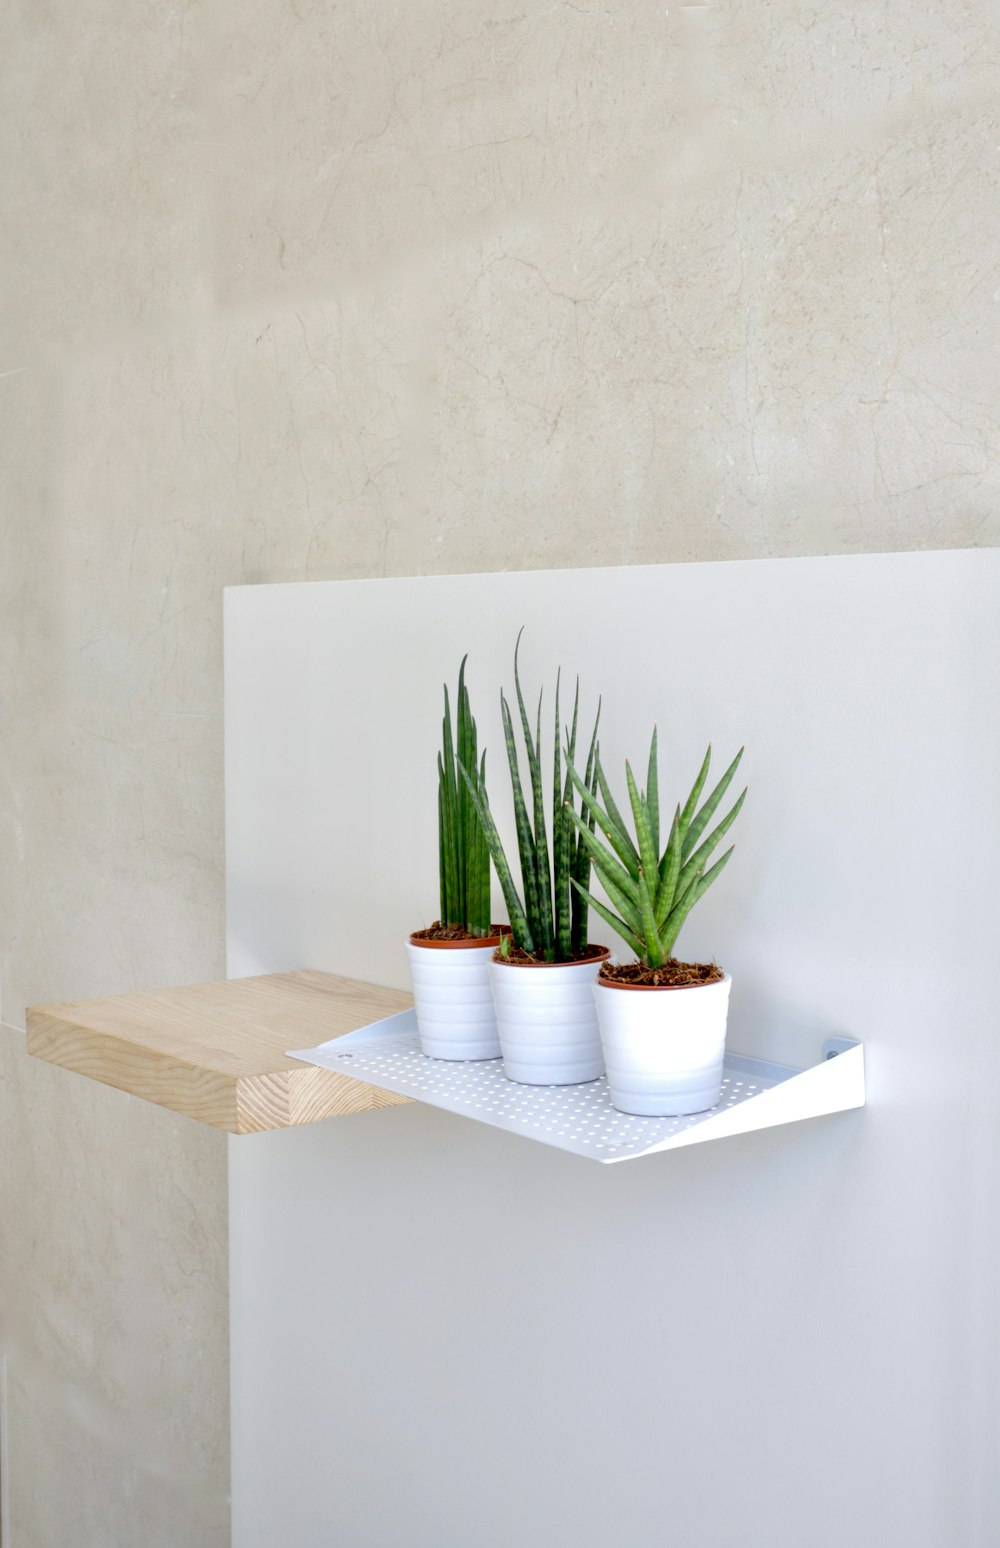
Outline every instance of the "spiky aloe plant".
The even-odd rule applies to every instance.
[[[477,762],[477,733],[465,680],[466,655],[460,666],[457,701],[457,745],[452,730],[452,719],[447,684],[444,688],[443,746],[438,755],[438,822],[440,878],[440,921],[444,926],[465,928],[471,936],[487,936],[490,932],[490,857],[486,838],[475,804],[486,799],[485,752]],[[460,771],[471,771],[464,779]]]
[[[541,751],[542,731],[542,695],[540,691],[534,737],[532,732],[521,687],[518,668],[519,634],[514,657],[515,688],[530,780],[532,804],[530,816],[522,783],[513,720],[505,695],[501,691],[501,709],[512,788],[523,893],[519,894],[481,781],[474,781],[474,764],[460,762],[471,799],[480,818],[506,902],[514,945],[545,962],[570,962],[581,954],[587,943],[590,852],[573,828],[569,815],[592,840],[593,818],[575,813],[568,766],[564,779],[560,740],[559,673],[555,689],[552,818],[552,865],[547,837]],[[598,707],[585,770],[585,788],[596,790]],[[580,691],[577,681],[571,727],[568,732],[568,759],[575,757]]]
[[[747,793],[745,788],[723,819],[703,838],[732,781],[744,753],[742,748],[704,803],[698,807],[712,761],[710,746],[684,807],[677,805],[664,851],[659,851],[659,805],[656,732],[653,728],[645,791],[639,788],[627,761],[626,776],[635,832],[633,839],[612,794],[598,756],[596,760],[596,790],[589,776],[582,781],[569,760],[569,778],[580,793],[591,823],[583,822],[571,807],[566,810],[617,914],[580,887],[589,904],[632,949],[645,967],[658,968],[670,958],[681,927],[691,910],[722,872],[734,851],[732,846],[707,870],[709,859],[737,818]],[[592,825],[595,821],[607,844],[598,840]]]

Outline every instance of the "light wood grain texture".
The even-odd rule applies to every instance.
[[[408,1008],[413,1001],[408,993],[319,972],[300,971],[31,1008],[27,1012],[29,1054],[238,1135],[304,1124],[328,1117],[396,1105],[407,1100],[286,1057],[285,1049],[310,1047]]]

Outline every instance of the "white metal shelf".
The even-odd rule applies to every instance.
[[[421,1052],[414,1011],[408,1010],[310,1049],[291,1052],[290,1056],[366,1083],[603,1163],[609,1163],[863,1106],[865,1101],[863,1045],[847,1039],[830,1039],[824,1046],[821,1062],[805,1070],[734,1054],[726,1055],[721,1101],[713,1110],[685,1117],[635,1117],[618,1112],[609,1100],[606,1078],[574,1086],[524,1086],[506,1079],[501,1060],[458,1062],[430,1059]]]

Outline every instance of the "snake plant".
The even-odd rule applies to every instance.
[[[640,789],[627,761],[626,776],[634,827],[633,838],[614,799],[598,755],[595,764],[596,780],[581,779],[568,759],[569,776],[589,816],[584,822],[570,806],[566,811],[614,909],[609,909],[574,880],[589,904],[632,949],[645,967],[658,968],[670,958],[681,927],[691,910],[722,872],[734,851],[732,846],[709,868],[707,862],[738,816],[747,792],[745,788],[718,826],[704,836],[732,781],[744,753],[742,748],[702,806],[698,805],[710,770],[711,746],[683,808],[677,804],[665,848],[660,854],[657,736],[654,727],[649,754],[646,789]],[[596,837],[594,822],[607,843]]]
[[[490,857],[485,835],[475,804],[486,799],[485,772],[485,751],[477,762],[477,733],[465,684],[465,656],[461,663],[458,682],[456,739],[453,735],[448,689],[444,686],[443,746],[438,755],[438,818],[441,925],[464,928],[473,937],[490,935]]]
[[[480,818],[506,902],[514,945],[543,962],[570,962],[579,956],[587,945],[590,851],[582,835],[592,843],[593,818],[575,812],[568,764],[575,755],[579,706],[579,685],[577,681],[571,727],[568,731],[567,771],[563,774],[560,736],[559,673],[555,688],[552,805],[552,865],[547,837],[542,762],[542,696],[540,692],[533,736],[518,673],[519,634],[513,659],[516,695],[530,781],[531,807],[530,814],[522,783],[513,719],[507,699],[501,690],[501,710],[512,789],[523,893],[519,894],[491,811],[484,784],[475,778],[474,765],[462,762],[462,772],[473,803]],[[598,707],[582,784],[591,795],[596,793]]]

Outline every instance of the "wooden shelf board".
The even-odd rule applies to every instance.
[[[318,1044],[409,1008],[410,994],[317,971],[306,970],[30,1008],[27,1013],[27,1047],[31,1055],[238,1135],[295,1126],[321,1119],[400,1104],[407,1099],[286,1057],[285,1049]]]

